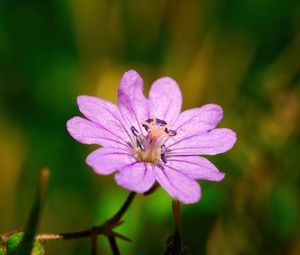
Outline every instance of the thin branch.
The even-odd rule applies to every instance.
[[[91,229],[84,230],[80,231],[63,233],[55,234],[39,234],[35,237],[40,240],[50,240],[69,239],[73,239],[86,237],[90,237],[92,234],[92,229],[98,234],[96,235],[102,234],[119,238],[125,240],[130,240],[128,238],[116,233],[112,231],[113,228],[121,224],[122,224],[121,218],[128,209],[132,202],[136,194],[135,192],[130,192],[127,198],[121,207],[114,216],[101,225],[100,226],[96,226]]]
[[[108,238],[109,242],[113,255],[120,255],[120,253],[119,249],[117,245],[116,239],[113,237],[109,236]]]
[[[115,237],[128,242],[132,242],[132,240],[126,237],[125,236],[118,233],[114,231],[111,231],[112,235]]]
[[[92,228],[91,233],[91,255],[97,255],[97,242],[98,232],[96,228]]]
[[[37,240],[51,240],[68,239],[74,239],[78,238],[87,237],[91,236],[92,231],[89,228],[88,230],[84,230],[75,232],[71,232],[55,234],[48,233],[38,234],[36,237]],[[100,227],[98,230],[98,235],[99,233]],[[101,233],[103,232],[101,231],[100,231]]]
[[[124,214],[128,209],[132,202],[136,194],[135,192],[130,192],[126,200],[122,206],[116,214],[109,220],[108,221],[109,223],[114,225],[119,222]]]

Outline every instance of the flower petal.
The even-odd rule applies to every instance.
[[[124,74],[121,80],[118,92],[118,98],[120,110],[123,116],[130,126],[140,127],[140,123],[148,118],[147,104],[147,100],[143,93],[144,88],[143,81],[139,74],[132,69]]]
[[[173,156],[175,157],[169,157],[168,160],[167,166],[170,168],[182,173],[195,180],[197,179],[215,181],[220,181],[224,178],[225,174],[221,172],[208,160],[204,158],[199,156],[195,156],[177,157]]]
[[[164,77],[155,81],[152,85],[149,92],[149,105],[150,117],[155,117],[164,120],[169,124],[173,124],[176,119],[181,111],[182,101],[182,95],[179,87],[176,82],[172,79],[168,77]]]
[[[172,139],[175,141],[181,140],[181,139],[191,135],[204,133],[215,128],[223,117],[223,112],[222,108],[218,105],[214,104],[206,104],[199,108],[190,109],[185,111],[181,113],[176,121],[175,125],[170,128],[177,131],[177,135]]]
[[[86,144],[98,144],[104,146],[108,146],[128,148],[130,146],[124,142],[121,138],[109,130],[102,127],[95,123],[81,117],[74,117],[67,122],[67,129],[71,136],[76,140],[81,143]]]
[[[108,175],[116,171],[117,170],[119,170],[125,166],[133,163],[136,162],[136,158],[128,152],[125,150],[110,148],[100,148],[89,154],[86,159],[86,163],[93,168],[94,171],[98,174],[104,175]]]
[[[231,149],[236,141],[236,134],[232,130],[225,128],[217,128],[207,133],[201,134],[192,135],[175,142],[167,147],[169,151],[168,155],[213,155],[226,152]]]
[[[132,191],[138,192],[142,193],[148,191],[153,185],[155,181],[155,178],[153,170],[151,164],[143,163],[134,163],[136,164],[129,165],[122,169],[121,169],[119,173],[115,175],[115,179],[118,184],[123,187]]]
[[[166,165],[159,165],[155,167],[155,171],[156,179],[161,186],[173,197],[178,199],[181,203],[188,204],[195,203],[199,200],[201,196],[201,192],[199,184],[195,181],[190,178],[186,175],[180,172],[170,168]]]
[[[130,127],[126,127],[126,125],[118,107],[112,103],[93,96],[78,96],[77,101],[80,111],[90,120],[96,123],[103,128],[107,128],[108,129],[123,140],[128,141],[132,140],[132,134],[127,131],[130,130]]]

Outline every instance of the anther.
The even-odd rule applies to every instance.
[[[145,151],[145,147],[143,143],[139,137],[136,138],[136,139],[138,147],[143,151]]]
[[[149,128],[150,127],[144,124],[141,125],[144,127],[147,132],[148,132]]]
[[[145,121],[148,123],[154,122],[153,121],[153,119],[150,118]]]
[[[160,119],[156,119],[156,123],[161,126],[167,125],[167,122],[165,121]]]
[[[167,162],[166,151],[166,147],[163,143],[163,145],[161,145],[161,157],[162,161],[166,164]]]
[[[164,152],[163,154],[162,152],[161,157],[162,161],[166,164],[167,162],[167,158]]]
[[[130,126],[132,127],[130,128],[134,136],[137,137],[139,136],[139,132],[137,130],[134,126]]]
[[[170,130],[166,128],[164,131],[171,137],[176,135],[178,133],[174,130]]]

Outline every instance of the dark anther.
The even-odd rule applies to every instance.
[[[159,119],[156,119],[156,123],[161,126],[163,126],[167,124],[167,122],[163,120]]]
[[[167,158],[164,152],[163,154],[162,152],[161,157],[162,161],[166,164],[167,162]]]
[[[148,132],[149,128],[150,127],[144,124],[142,126],[144,127],[147,132]]]
[[[170,130],[166,128],[164,131],[170,136],[174,136],[178,133],[174,130]]]
[[[178,133],[174,130],[168,130],[169,137],[170,136],[174,136]]]
[[[151,119],[147,119],[146,122],[149,123],[153,122],[153,119],[149,118]]]
[[[137,139],[137,144],[139,148],[143,151],[145,151],[145,147],[140,138],[138,136],[137,138],[136,141]]]
[[[163,145],[161,145],[161,158],[164,163],[167,163],[166,151],[166,147],[163,143]]]
[[[133,134],[133,135],[137,137],[139,134],[139,133],[135,127],[133,126],[130,128]]]

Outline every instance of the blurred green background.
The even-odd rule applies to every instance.
[[[0,0],[0,232],[6,232],[23,227],[33,200],[39,169],[47,165],[52,172],[47,202],[44,208],[40,232],[62,232],[79,230],[101,223],[115,212],[127,195],[127,191],[117,186],[112,177],[96,175],[84,162],[86,155],[96,147],[79,144],[68,135],[65,125],[69,118],[80,113],[76,105],[76,96],[83,94],[94,95],[116,102],[118,84],[123,73],[129,69],[136,69],[144,78],[147,90],[157,77],[170,76],[177,80],[182,89],[185,109],[212,102],[222,105],[225,114],[220,126],[231,128],[237,132],[238,140],[233,150],[226,154],[209,157],[227,175],[222,183],[201,182],[203,199],[195,205],[183,206],[182,219],[184,244],[188,245],[192,254],[222,255],[239,254],[300,254],[300,169],[299,165],[300,145],[300,2],[296,0],[244,0],[219,0],[205,1],[153,0],[149,1],[103,0],[70,1]],[[170,197],[161,190],[146,198],[139,196],[125,216],[126,224],[117,229],[135,241],[131,244],[118,241],[124,254],[162,254],[165,240],[173,231]],[[88,239],[46,243],[46,254],[89,254],[90,243]],[[99,245],[102,254],[110,254],[107,241],[100,236]]]

